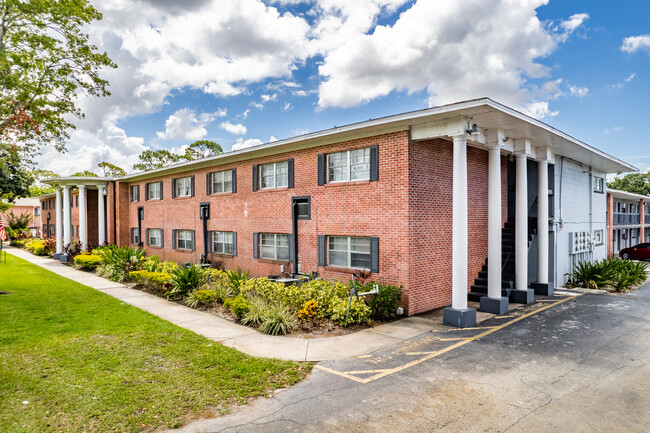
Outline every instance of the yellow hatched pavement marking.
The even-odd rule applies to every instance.
[[[508,326],[540,312],[553,307],[567,301],[582,296],[579,294],[556,301],[552,304],[548,304],[543,307],[534,310],[526,314],[517,317],[512,320],[497,326],[492,327],[464,328],[464,330],[473,329],[487,329],[486,331],[471,337],[466,338],[459,342],[438,351],[430,352],[425,356],[407,363],[401,366],[385,370],[373,376],[363,379],[356,377],[348,372],[342,372],[318,365],[314,367],[330,373],[341,376],[360,383],[366,384],[395,373],[400,372],[462,346],[470,342],[484,337]],[[412,352],[414,355],[418,352]]]

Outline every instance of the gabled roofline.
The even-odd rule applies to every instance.
[[[489,98],[480,98],[383,117],[332,128],[266,143],[251,147],[197,160],[173,164],[162,168],[131,174],[114,180],[132,181],[141,180],[181,172],[193,167],[200,168],[255,158],[262,155],[268,155],[296,149],[321,145],[336,138],[347,139],[372,132],[377,134],[403,130],[408,130],[411,125],[425,122],[430,118],[447,114],[451,115],[455,112],[480,107],[489,107],[553,134],[617,165],[625,171],[639,171],[636,167],[595,148],[547,124]]]

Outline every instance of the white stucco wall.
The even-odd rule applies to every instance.
[[[555,168],[555,206],[558,210],[555,221],[556,235],[556,286],[563,286],[569,278],[565,275],[571,271],[571,260],[569,252],[569,233],[582,231],[591,232],[593,238],[594,231],[603,229],[603,244],[593,246],[592,260],[600,260],[606,258],[606,194],[593,191],[592,175],[606,179],[606,173],[590,171],[590,167],[580,165],[570,160],[557,158]]]

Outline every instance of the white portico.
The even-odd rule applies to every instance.
[[[56,253],[55,258],[60,258],[66,245],[70,244],[74,238],[78,239],[84,249],[90,244],[100,245],[106,242],[106,209],[105,200],[107,187],[112,178],[88,177],[69,177],[65,178],[50,178],[42,181],[55,187],[56,243]],[[76,232],[73,223],[74,218],[78,222]],[[75,214],[73,218],[73,208]]]

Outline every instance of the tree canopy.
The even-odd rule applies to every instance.
[[[642,195],[650,196],[650,172],[644,173],[634,173],[626,175],[620,178],[617,178],[607,183],[608,188],[619,190]]]
[[[126,175],[126,171],[120,167],[105,161],[98,163],[98,167],[102,169],[104,177],[122,177]]]
[[[133,165],[133,169],[145,171],[161,168],[176,162],[187,161],[191,161],[223,153],[222,147],[218,144],[212,141],[206,140],[198,140],[187,147],[184,154],[177,154],[165,149],[157,150],[145,150],[139,156],[140,162]]]
[[[87,170],[83,170],[85,171],[80,171],[72,174],[69,176],[74,177],[100,177],[95,173],[94,172]]]
[[[0,148],[0,161],[4,162],[0,167],[0,210],[4,210],[19,197],[28,197],[30,193],[28,188],[34,183],[34,176],[32,172],[20,163],[20,155],[15,151],[10,148]]]
[[[89,43],[88,35],[82,31],[83,26],[101,18],[101,14],[86,0],[62,0],[54,1],[32,0],[0,0],[0,144],[14,148],[19,145],[26,151],[34,153],[43,145],[52,145],[59,150],[65,150],[65,141],[69,136],[69,130],[74,128],[73,119],[84,115],[76,105],[76,97],[80,94],[92,96],[105,96],[110,94],[107,88],[108,82],[99,76],[99,71],[105,67],[117,67],[105,53],[99,53],[96,46]]]

